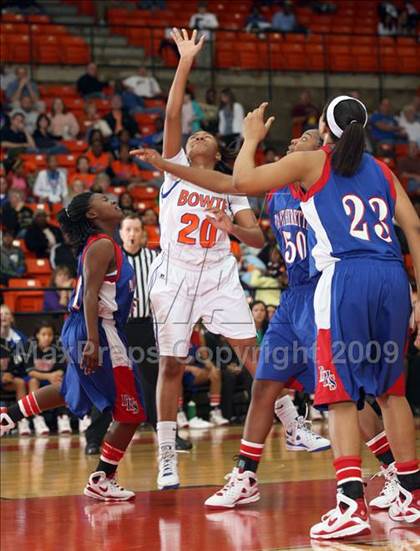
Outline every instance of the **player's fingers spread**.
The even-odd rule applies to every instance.
[[[174,39],[176,42],[180,40],[181,38],[179,31],[176,27],[174,27],[171,34]]]
[[[191,39],[195,44],[197,35],[197,31],[198,30],[194,29],[191,36]]]
[[[142,149],[134,149],[129,152],[130,155],[134,155],[133,156],[142,154],[145,151]]]
[[[182,29],[182,36],[184,40],[188,40],[189,39],[188,36],[188,31],[187,33],[186,29]]]

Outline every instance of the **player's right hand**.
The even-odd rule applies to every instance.
[[[154,149],[143,148],[141,149],[130,150],[130,155],[137,157],[143,161],[147,162],[159,169],[161,169],[163,164],[163,159],[161,155]]]
[[[100,367],[99,352],[99,343],[91,340],[88,340],[85,345],[82,353],[81,368],[87,376],[93,373]]]
[[[193,30],[192,34],[190,39],[188,33],[185,29],[180,30],[176,28],[173,28],[171,35],[177,46],[181,58],[194,58],[198,54],[202,47],[205,39],[203,35],[196,44],[197,30]]]

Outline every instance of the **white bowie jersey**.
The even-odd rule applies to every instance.
[[[166,172],[160,192],[160,227],[161,235],[160,244],[162,251],[175,261],[184,263],[188,265],[200,266],[204,261],[212,263],[218,262],[230,254],[230,240],[228,234],[215,228],[206,218],[206,209],[213,208],[218,208],[224,211],[232,218],[239,211],[250,208],[248,199],[244,197],[214,193],[178,178]],[[189,166],[188,159],[183,149],[176,156],[167,160],[180,165]]]

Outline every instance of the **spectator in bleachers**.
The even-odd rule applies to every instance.
[[[5,93],[7,89],[8,85],[16,79],[15,70],[13,67],[2,64],[1,63],[0,70],[0,90],[1,90]]]
[[[114,175],[112,182],[115,185],[127,185],[131,183],[135,183],[141,179],[141,175],[138,166],[134,163],[133,159],[130,155],[130,148],[126,145],[121,145],[119,151],[118,159],[114,160],[111,165],[111,168]]]
[[[260,262],[255,262],[256,265],[252,264],[247,264],[247,272],[241,274],[241,280],[252,289],[256,289],[255,294],[255,299],[262,302],[271,304],[278,305],[280,301],[280,283],[278,279],[269,274],[267,268]]]
[[[317,128],[320,113],[318,107],[312,103],[311,91],[307,90],[303,90],[299,98],[299,102],[294,105],[291,111],[293,134],[295,135],[303,133],[305,131],[309,129]]]
[[[26,386],[24,378],[16,374],[16,367],[13,360],[13,353],[11,349],[8,345],[5,339],[1,337],[0,340],[0,389],[9,392],[14,392],[16,396],[16,401],[17,401],[24,397],[26,393]],[[29,423],[27,419],[23,419],[18,422],[18,430],[20,435],[29,435],[30,433]]]
[[[264,302],[260,300],[255,300],[250,306],[251,312],[254,320],[257,333],[257,345],[260,346],[268,326],[267,310]]]
[[[183,144],[185,144],[191,134],[201,129],[201,122],[204,118],[204,114],[200,106],[196,100],[192,92],[191,91],[184,94],[184,102],[183,102],[181,118],[182,118],[182,132]]]
[[[268,322],[270,322],[274,315],[277,309],[278,308],[274,305],[268,304],[267,306],[266,304],[267,318]]]
[[[74,181],[77,180],[82,181],[84,188],[88,189],[92,186],[95,176],[91,171],[90,166],[89,158],[85,155],[80,155],[76,161],[76,171],[71,175],[70,180],[70,185],[73,185]]]
[[[386,19],[389,18],[394,21],[395,25],[397,24],[398,16],[398,10],[394,2],[388,0],[384,0],[379,3],[377,8],[380,21],[385,22]]]
[[[162,93],[160,86],[155,77],[149,75],[147,69],[143,66],[138,69],[138,73],[123,80],[123,84],[126,89],[122,94],[122,98],[124,106],[130,113],[140,112],[149,113],[157,113],[162,114],[163,112],[161,108],[145,108],[145,98],[153,98],[160,97]]]
[[[206,92],[205,97],[205,101],[199,103],[200,106],[204,113],[204,118],[202,122],[202,128],[208,132],[216,134],[218,130],[218,113],[217,96],[215,88],[209,88]]]
[[[130,194],[129,192],[124,192],[119,196],[118,203],[119,207],[120,207],[124,214],[124,216],[127,216],[132,215],[137,213],[137,211],[135,207],[133,198]]]
[[[95,174],[108,171],[111,165],[112,159],[110,153],[105,151],[104,144],[102,140],[94,138],[91,143],[91,145],[86,155],[89,162],[90,167],[90,171]]]
[[[2,231],[1,260],[0,266],[1,268],[1,277],[0,275],[1,284],[7,285],[9,278],[21,278],[26,271],[25,261],[23,252],[20,248],[13,245],[13,241],[14,237],[12,232],[9,230]]]
[[[28,388],[29,392],[33,392],[37,390],[41,387],[50,384],[61,385],[66,367],[65,356],[60,346],[55,343],[56,337],[54,328],[49,322],[45,321],[39,323],[35,330],[34,339],[31,346],[28,347],[28,354],[26,371],[28,376]],[[71,433],[70,421],[66,407],[61,407],[56,410],[57,415],[58,433]],[[35,430],[37,436],[48,434],[49,430],[42,415],[37,415],[32,418]]]
[[[377,32],[379,36],[393,36],[397,34],[397,25],[394,19],[388,14],[386,14],[383,20],[379,21],[378,23]]]
[[[10,169],[7,174],[6,178],[8,183],[8,190],[15,189],[22,191],[25,199],[27,198],[30,193],[30,187],[28,181],[28,177],[27,172],[25,168],[25,163],[17,156],[13,161]]]
[[[66,311],[72,290],[74,286],[73,274],[67,266],[58,266],[52,273],[49,287],[54,288],[54,290],[49,290],[45,291],[43,309],[45,311]]]
[[[52,247],[58,243],[63,241],[63,237],[61,231],[55,226],[48,223],[47,213],[43,210],[35,211],[32,224],[28,227],[24,237],[26,246],[28,250],[36,254],[36,258],[48,258]]]
[[[88,191],[88,187],[85,187],[83,180],[73,177],[70,184],[69,188],[69,192],[67,196],[63,200],[63,206],[67,208],[67,207],[71,202],[74,197],[86,191]],[[94,175],[93,176],[94,179]]]
[[[408,155],[399,159],[397,165],[399,176],[407,181],[407,191],[412,194],[420,195],[420,161],[419,148],[415,142],[410,142],[408,148]]]
[[[2,148],[9,149],[19,150],[23,151],[28,150],[35,150],[35,143],[31,135],[25,130],[25,120],[24,115],[20,112],[16,112],[11,118],[9,127],[4,126],[0,132],[0,143]]]
[[[158,217],[154,209],[152,208],[147,208],[144,212],[142,217],[142,221],[144,226],[158,226]]]
[[[0,208],[2,208],[4,204],[6,204],[8,200],[7,192],[8,190],[8,184],[2,168],[2,170],[0,176]]]
[[[271,27],[273,31],[278,31],[284,33],[293,32],[297,30],[297,21],[290,3],[285,2],[283,8],[280,8],[273,16],[271,23]]]
[[[255,3],[252,7],[251,11],[245,21],[245,31],[250,32],[269,29],[271,26],[271,24],[261,12],[259,7]]]
[[[111,111],[104,116],[103,119],[107,124],[114,135],[118,134],[121,130],[125,129],[129,132],[131,137],[134,137],[138,131],[137,123],[129,114],[126,109],[123,109],[123,103],[120,95],[114,95],[111,99]]]
[[[405,130],[399,125],[397,119],[394,117],[390,100],[385,97],[381,102],[377,111],[372,114],[370,118],[371,134],[372,140],[378,144],[384,143],[391,144],[396,144],[394,143],[405,141],[407,137]]]
[[[111,186],[111,180],[108,174],[104,172],[101,172],[96,175],[94,182],[91,189],[91,192],[102,193],[111,201],[117,203],[119,198],[113,193],[108,190]]]
[[[161,153],[162,151],[163,140],[164,122],[163,118],[159,117],[155,120],[155,132],[146,136],[144,136],[139,140],[142,144],[157,150]],[[154,170],[154,167],[150,166],[147,170]],[[138,165],[143,167],[144,165]]]
[[[0,306],[0,334],[1,338],[5,339],[7,346],[12,350],[15,365],[22,364],[23,362],[23,358],[24,346],[27,341],[27,337],[20,331],[14,327],[14,317],[9,307],[4,304]]]
[[[41,201],[47,201],[51,203],[61,203],[68,194],[67,177],[65,171],[59,168],[56,156],[49,154],[47,157],[47,168],[39,171],[38,175],[35,181],[33,192],[34,196]]]
[[[410,104],[404,107],[398,120],[400,125],[405,131],[408,137],[408,142],[415,142],[420,148],[420,121],[416,119],[416,113],[414,105]]]
[[[17,67],[15,70],[15,74],[16,78],[6,87],[6,96],[10,103],[14,104],[19,104],[24,96],[30,96],[33,102],[36,103],[40,97],[36,83],[31,80],[28,73],[28,69],[25,67]]]
[[[97,109],[96,103],[93,101],[87,101],[84,105],[84,117],[81,123],[81,131],[84,137],[87,141],[89,140],[91,131],[94,129],[98,129],[102,132],[103,136],[109,137],[112,133],[111,129],[109,127],[101,117]]]
[[[419,13],[414,3],[410,0],[405,0],[403,9],[403,13],[405,13],[405,17],[404,20],[405,22],[403,26],[406,31],[410,34],[415,34],[417,22],[419,19]]]
[[[212,37],[212,30],[216,30],[219,26],[219,23],[216,15],[212,13],[207,11],[207,2],[199,2],[197,8],[197,13],[193,14],[190,19],[189,24],[189,29],[194,29],[199,30],[198,37],[205,36],[207,43],[211,41]]]
[[[21,101],[17,104],[15,109],[11,113],[12,115],[19,112],[23,113],[25,121],[25,128],[28,133],[32,135],[36,128],[37,120],[39,116],[39,109],[37,109],[33,100],[31,96],[27,95],[22,97]]]
[[[32,135],[37,149],[40,153],[55,154],[60,154],[67,153],[69,149],[62,144],[58,143],[54,136],[50,131],[50,118],[45,114],[41,114],[37,117],[36,124],[36,128]]]
[[[2,225],[19,237],[22,237],[25,233],[28,227],[32,224],[33,218],[33,212],[24,202],[24,194],[21,190],[13,189],[8,191],[8,201],[4,206],[1,213]]]
[[[52,268],[55,269],[60,266],[64,266],[68,268],[72,278],[76,276],[77,261],[72,248],[69,243],[68,236],[64,233],[62,242],[58,243],[51,248],[50,255],[50,263]]]
[[[242,135],[244,112],[243,106],[237,101],[231,89],[230,88],[226,88],[221,91],[220,97],[219,116],[219,121],[218,132],[225,147],[226,147]]]
[[[51,111],[51,133],[58,138],[66,140],[76,139],[80,129],[76,118],[73,113],[68,112],[62,99],[60,98],[55,98],[52,104]]]
[[[87,65],[86,69],[86,73],[80,77],[77,81],[76,86],[79,94],[85,98],[99,98],[103,97],[103,91],[107,86],[107,82],[103,82],[98,79],[98,74],[97,67],[95,63],[92,62]]]

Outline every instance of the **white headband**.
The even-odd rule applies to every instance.
[[[337,138],[341,138],[344,130],[339,127],[335,120],[334,114],[334,110],[338,103],[342,101],[348,100],[352,100],[358,102],[362,107],[365,113],[365,120],[362,127],[365,127],[367,123],[368,119],[368,114],[365,105],[359,100],[355,98],[348,96],[343,95],[337,97],[332,100],[327,109],[326,115],[326,119],[329,127],[331,131]],[[354,122],[359,122],[357,121],[351,121]]]

